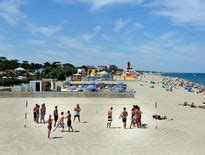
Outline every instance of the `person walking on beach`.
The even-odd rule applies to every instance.
[[[57,119],[58,121],[58,107],[56,105],[53,113],[54,117],[54,127],[56,127]]]
[[[57,125],[53,131],[55,132],[55,130],[59,127],[63,128],[62,129],[61,132],[64,132],[64,112],[61,112],[61,115],[59,121]]]
[[[123,127],[126,128],[126,125],[128,124],[126,124],[128,113],[126,110],[126,108],[124,107],[122,112],[120,116],[121,119],[122,117]]]
[[[78,117],[78,121],[80,122],[80,113],[81,109],[78,103],[77,105],[74,109],[75,113],[73,122],[74,122],[76,117]]]
[[[41,122],[45,123],[46,107],[44,102],[41,106],[40,113],[41,111],[41,117],[40,122],[43,123]]]
[[[108,117],[107,128],[111,128],[112,118],[112,113],[113,107],[110,107],[110,108],[107,113]]]
[[[51,117],[53,116],[49,115],[49,118],[47,122],[48,126],[47,125],[48,129],[48,137],[50,140],[51,129],[52,131],[52,125],[53,121]]]
[[[70,111],[67,112],[68,114],[66,118],[67,118],[67,124],[68,130],[70,133],[70,128],[73,132],[73,130],[71,123],[72,124],[71,120],[71,116]]]

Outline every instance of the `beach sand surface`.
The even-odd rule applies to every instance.
[[[194,102],[198,105],[205,101],[204,94],[189,93],[182,89],[176,89],[172,92],[167,92],[161,88],[159,84],[156,84],[154,89],[150,88],[150,84],[142,80],[141,82],[127,82],[129,87],[136,91],[135,99],[128,99],[78,98],[0,98],[0,149],[2,155],[45,154],[45,155],[64,154],[121,154],[205,154],[205,109],[191,108],[178,105],[186,101],[189,103]],[[46,103],[47,111],[46,119],[48,118],[48,114],[52,114],[55,105],[59,106],[59,112],[71,110],[72,118],[74,114],[73,110],[77,103],[81,105],[81,123],[76,122],[72,123],[73,127],[76,132],[60,132],[60,128],[51,134],[52,139],[47,139],[47,125],[34,123],[32,111],[34,105]],[[127,108],[129,116],[127,123],[128,127],[130,124],[130,113],[133,104],[139,105],[143,113],[142,118],[142,123],[147,125],[147,128],[122,129],[122,121],[118,118],[124,106]],[[154,101],[158,101],[157,113],[175,119],[172,121],[166,120],[156,121],[151,118],[156,112]],[[113,108],[113,121],[111,130],[106,128],[107,118],[107,110],[112,106]],[[25,102],[28,101],[28,118],[26,122],[28,128],[24,128],[24,124]],[[150,76],[146,76],[147,80],[151,80],[160,81],[160,77]],[[154,129],[157,122],[158,130]]]

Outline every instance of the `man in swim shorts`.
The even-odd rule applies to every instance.
[[[67,122],[68,130],[69,132],[71,128],[72,132],[73,130],[72,126],[71,123],[72,125],[71,119],[71,115],[69,110],[68,113],[68,114],[66,118],[67,118]]]
[[[120,116],[122,119],[124,129],[125,127],[126,129],[126,124],[128,113],[126,110],[125,106],[123,109],[123,111]]]
[[[78,117],[78,121],[80,122],[80,113],[81,109],[78,103],[77,105],[74,109],[75,113],[73,122],[74,122],[76,117]]]
[[[56,105],[53,113],[54,117],[54,127],[56,127],[57,119],[58,121],[58,107]]]
[[[47,125],[48,129],[48,137],[50,140],[50,136],[52,128],[52,123],[53,121],[50,114],[49,117],[48,122],[47,120],[48,126]]]
[[[53,131],[55,132],[55,130],[59,127],[63,128],[62,129],[61,132],[64,132],[64,112],[61,112],[61,116],[59,121],[56,127]]]
[[[113,107],[110,107],[110,108],[107,113],[108,117],[107,128],[110,128],[111,127],[112,119],[112,113]]]

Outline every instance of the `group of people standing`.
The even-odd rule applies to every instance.
[[[139,128],[141,128],[142,124],[141,126],[141,117],[142,113],[139,106],[137,105],[133,105],[133,107],[131,111],[131,121],[130,128],[137,126]],[[123,127],[126,128],[127,126],[127,122],[128,112],[126,111],[126,107],[124,107],[123,110],[120,115],[119,118],[122,119]],[[109,109],[107,114],[108,116],[107,128],[111,128],[111,124],[113,119],[112,115],[113,107],[109,107],[111,108]]]
[[[34,122],[39,123],[39,116],[40,118],[40,122],[49,124],[48,125],[48,137],[50,140],[50,137],[53,125],[54,127],[55,127],[53,131],[60,127],[62,128],[61,132],[64,132],[65,125],[64,120],[67,119],[67,123],[68,131],[73,131],[72,122],[72,117],[70,111],[67,111],[67,113],[65,116],[64,112],[61,112],[59,117],[59,115],[58,106],[55,106],[53,113],[53,118],[55,119],[52,119],[52,115],[50,114],[48,119],[46,123],[45,121],[46,107],[44,103],[43,105],[42,103],[41,108],[37,103],[33,109],[34,121]],[[81,109],[78,103],[77,105],[74,109],[75,114],[74,116],[74,120],[73,120],[74,122],[77,117],[79,122],[80,122],[80,113]],[[54,121],[54,125],[53,124]]]
[[[41,106],[37,104],[34,106],[33,110],[34,122],[39,123],[47,123],[45,122],[46,108],[45,104],[44,102]]]

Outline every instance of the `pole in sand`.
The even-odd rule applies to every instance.
[[[157,111],[157,102],[155,102],[156,115],[156,119],[155,124],[156,122],[155,127],[156,131],[158,129],[157,122],[157,116],[158,118]]]
[[[26,128],[26,123],[27,117],[27,113],[28,101],[26,101],[25,110],[25,115],[24,128]]]

